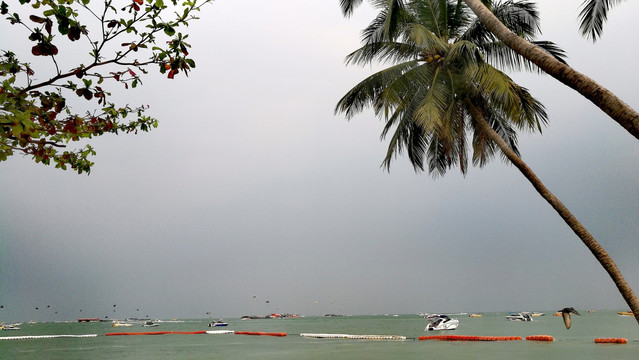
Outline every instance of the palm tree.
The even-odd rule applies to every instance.
[[[607,13],[612,7],[625,0],[585,0],[582,4],[582,9],[579,14],[580,20],[580,29],[582,36],[590,39],[594,42],[600,37],[603,31],[603,25],[607,19]]]
[[[597,106],[631,134],[639,140],[639,113],[632,108],[610,91],[587,76],[577,71],[549,55],[541,49],[514,33],[498,20],[485,4],[487,2],[490,6],[491,1],[481,0],[463,0],[487,28],[509,47],[567,86],[578,92]],[[616,0],[591,0],[589,1],[610,3]],[[602,12],[598,12],[599,18],[603,23],[601,16]]]
[[[515,165],[545,200],[552,206],[599,261],[611,277],[631,309],[638,315],[639,301],[611,258],[586,229],[546,187],[520,157],[517,148],[516,130],[540,130],[547,118],[543,106],[505,74],[490,64],[490,62],[512,69],[530,69],[532,65],[512,52],[475,18],[461,0],[414,0],[410,1],[380,0],[373,5],[381,9],[380,14],[363,32],[364,46],[347,56],[347,64],[368,64],[374,61],[392,61],[393,65],[366,78],[347,93],[337,104],[336,112],[345,114],[348,119],[369,106],[386,121],[381,138],[386,137],[394,128],[383,165],[387,170],[393,158],[405,150],[416,171],[424,170],[426,160],[429,173],[435,176],[442,175],[449,169],[458,165],[463,174],[467,171],[468,153],[472,147],[472,163],[483,167],[497,152]],[[493,6],[494,13],[515,31],[530,40],[538,32],[536,11],[531,3],[507,1]],[[561,62],[562,52],[551,43],[539,42],[541,46]],[[342,0],[345,15],[352,10],[347,0]]]

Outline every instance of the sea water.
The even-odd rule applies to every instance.
[[[572,329],[565,328],[561,317],[554,317],[552,311],[529,322],[506,321],[506,313],[486,313],[480,318],[471,318],[466,315],[450,316],[460,320],[460,327],[454,331],[424,332],[426,320],[418,315],[380,316],[308,317],[276,319],[225,319],[229,326],[208,328],[208,319],[161,322],[159,327],[144,327],[139,324],[129,327],[112,327],[112,323],[23,323],[20,330],[0,331],[0,355],[0,359],[181,359],[445,359],[628,359],[639,360],[639,326],[633,317],[618,316],[613,310],[573,316]],[[204,330],[223,330],[286,333],[285,337],[226,334],[199,334],[195,335],[179,334],[125,336],[105,336],[109,333],[134,332],[192,332]],[[435,335],[518,336],[525,340],[489,342],[418,340],[418,336]],[[300,333],[368,335],[396,335],[408,337],[405,341],[302,338]],[[61,338],[8,340],[1,337],[57,334],[98,334],[89,338]],[[627,338],[628,344],[595,344],[594,338]],[[553,335],[554,342],[526,341],[524,337],[533,335]]]

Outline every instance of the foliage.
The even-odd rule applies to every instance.
[[[580,24],[579,26],[581,34],[588,39],[595,41],[602,36],[604,24],[607,21],[608,13],[612,7],[626,0],[584,0],[581,6],[581,10],[579,14],[579,20]]]
[[[147,74],[150,66],[156,67],[170,79],[181,73],[186,74],[196,66],[194,60],[189,57],[188,35],[178,31],[197,18],[195,13],[212,0],[186,0],[180,4],[175,0],[128,0],[122,8],[122,2],[107,0],[35,0],[19,0],[19,4],[8,5],[3,1],[0,6],[0,12],[10,24],[25,32],[38,68],[44,68],[44,80],[37,78],[36,66],[19,58],[15,51],[1,49],[0,61],[0,162],[17,153],[29,155],[38,163],[51,164],[65,170],[69,167],[78,173],[89,173],[93,164],[89,158],[96,153],[87,140],[108,133],[136,133],[157,127],[157,120],[144,114],[148,106],[117,105],[111,101],[111,93],[106,86],[118,83],[126,89],[134,88],[142,84],[141,74]],[[70,141],[86,143],[81,149],[65,150]],[[86,111],[72,109],[80,100],[89,102]],[[76,54],[81,50],[89,50],[88,56],[80,59]],[[72,61],[67,68],[60,64]]]
[[[506,47],[474,17],[472,12],[459,0],[420,0],[404,1],[391,0],[374,2],[380,13],[363,32],[363,46],[347,56],[347,63],[364,65],[377,61],[393,64],[363,80],[345,95],[337,104],[336,112],[343,112],[349,118],[370,106],[386,123],[381,137],[391,136],[383,166],[388,169],[393,158],[405,150],[416,171],[424,170],[426,165],[433,176],[443,175],[451,167],[458,166],[463,174],[468,170],[468,153],[472,151],[472,164],[482,166],[497,153],[495,142],[490,141],[478,125],[472,110],[477,109],[494,130],[506,141],[509,147],[517,153],[517,130],[539,130],[547,118],[543,106],[497,67],[519,70],[538,70],[535,66]],[[493,10],[515,33],[532,40],[538,32],[538,17],[533,5],[526,1],[493,2]],[[537,42],[548,51],[561,59],[563,51],[550,42]],[[353,9],[343,1],[343,8],[346,15]]]

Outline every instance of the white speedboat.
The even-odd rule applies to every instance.
[[[459,320],[450,318],[446,315],[431,315],[425,318],[429,319],[429,322],[423,331],[453,330],[459,326]]]
[[[228,323],[224,322],[220,320],[221,321],[216,321],[209,323],[208,327],[215,327],[228,326]]]
[[[533,320],[530,314],[525,312],[521,312],[523,313],[512,313],[506,316],[506,319],[510,321],[533,321]]]
[[[114,321],[112,325],[112,327],[130,327],[134,325],[131,323],[127,323]]]
[[[152,322],[153,321],[148,321],[143,324],[144,327],[157,327],[160,325]]]

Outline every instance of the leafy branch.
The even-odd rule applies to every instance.
[[[9,6],[3,1],[0,5],[0,12],[11,25],[17,25],[26,30],[28,40],[35,43],[31,48],[31,55],[50,59],[52,74],[41,81],[33,81],[36,71],[29,63],[19,60],[14,52],[4,49],[0,55],[0,162],[17,153],[29,155],[38,163],[52,164],[61,169],[71,168],[78,173],[89,173],[93,164],[88,158],[96,153],[90,145],[74,150],[66,150],[67,144],[110,133],[147,131],[158,126],[157,120],[144,114],[148,106],[117,105],[108,100],[111,94],[106,88],[106,82],[123,84],[125,90],[142,84],[140,74],[148,74],[148,66],[158,66],[159,72],[171,79],[183,72],[186,76],[196,66],[189,54],[188,34],[176,31],[197,19],[196,13],[212,0],[186,0],[180,4],[175,0],[132,0],[124,7],[116,8],[113,0],[94,1],[88,0],[19,0],[19,11],[10,12]],[[77,63],[62,69],[59,47],[85,47],[90,49],[87,65]],[[90,102],[95,109],[80,115],[72,109],[67,100],[74,96]],[[27,21],[19,14],[26,9],[29,14]],[[130,115],[135,116],[134,120],[124,121]],[[66,37],[71,43],[60,44]]]

